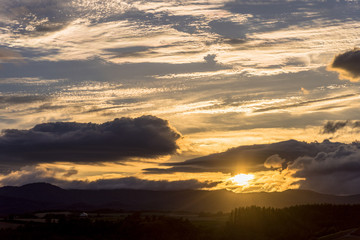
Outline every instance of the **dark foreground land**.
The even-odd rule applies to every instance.
[[[360,205],[304,205],[279,209],[255,207],[246,207],[234,209],[230,214],[218,214],[182,215],[138,213],[127,214],[123,213],[90,213],[88,217],[81,217],[77,214],[71,213],[48,213],[42,216],[38,214],[23,216],[22,221],[10,215],[5,218],[2,224],[19,224],[9,228],[0,229],[0,239],[14,239],[61,240],[65,239],[82,240],[104,239],[155,240],[215,240],[252,239],[256,240],[269,239],[289,239],[293,240],[316,239],[326,240],[337,239],[356,239],[360,236],[358,229],[360,225]]]
[[[317,204],[360,204],[360,195],[346,196],[337,196],[322,194],[310,191],[302,190],[289,190],[282,192],[274,192],[268,193],[264,192],[254,193],[236,193],[224,190],[211,191],[197,190],[161,191],[137,190],[122,189],[110,190],[89,190],[65,189],[46,183],[35,183],[17,187],[0,187],[0,217],[9,214],[20,214],[30,212],[53,210],[92,211],[105,208],[114,210],[135,211],[161,211],[212,212],[229,212],[237,207],[245,207],[253,205],[268,207],[282,208],[296,205]]]

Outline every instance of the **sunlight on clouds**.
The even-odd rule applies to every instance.
[[[77,0],[71,2],[71,7],[75,11],[69,20],[68,24],[62,28],[39,35],[18,35],[6,31],[1,34],[3,44],[12,47],[25,47],[42,49],[42,51],[57,50],[52,54],[37,56],[34,60],[48,60],[52,61],[69,60],[84,60],[98,57],[106,61],[120,64],[124,63],[157,62],[186,63],[200,61],[208,54],[216,54],[220,62],[232,66],[239,71],[244,71],[251,75],[271,75],[315,69],[328,64],[328,60],[339,51],[353,47],[359,44],[359,27],[357,21],[337,22],[331,22],[323,20],[314,21],[312,27],[305,27],[292,26],[278,30],[259,32],[254,31],[256,27],[246,33],[246,38],[242,44],[233,45],[226,43],[226,37],[208,30],[210,21],[217,20],[245,26],[251,28],[251,21],[257,20],[250,14],[237,14],[223,8],[226,1],[183,1],[179,3],[175,1],[160,2],[126,1],[113,0],[104,2],[100,1]],[[109,49],[129,48],[138,46],[149,47],[149,49],[140,53],[128,54],[123,55],[109,52]],[[176,25],[196,28],[193,33],[176,30]],[[177,16],[182,18],[177,19],[178,23],[169,21]],[[192,16],[191,23],[185,19]],[[299,59],[295,63],[288,59]]]
[[[101,123],[115,118],[154,115],[165,119],[184,136],[179,142],[180,150],[175,155],[151,159],[133,158],[123,163],[84,164],[54,163],[13,169],[7,179],[14,182],[22,176],[30,181],[36,172],[43,178],[91,181],[135,176],[140,179],[173,181],[194,179],[221,182],[213,189],[228,189],[236,192],[279,191],[298,187],[294,172],[284,166],[286,161],[278,155],[266,159],[265,171],[246,170],[244,166],[238,166],[229,173],[220,172],[147,174],[144,169],[164,167],[164,163],[172,163],[223,151],[236,146],[278,142],[290,139],[311,142],[330,138],[337,141],[350,142],[358,140],[358,130],[345,127],[339,132],[320,134],[325,120],[359,120],[360,94],[358,83],[340,82],[336,73],[325,70],[334,56],[360,45],[360,28],[359,21],[344,2],[338,1],[340,7],[329,10],[328,0],[323,5],[309,1],[303,9],[294,4],[294,11],[278,15],[271,7],[272,2],[256,2],[215,0],[153,1],[120,0],[22,1],[13,2],[6,0],[0,12],[0,72],[0,129],[26,129],[40,123],[63,121],[90,122]],[[340,79],[359,80],[348,75],[340,69]],[[329,16],[340,9],[339,16]],[[11,9],[19,5],[25,5],[20,9]],[[285,1],[289,6],[295,1]]]
[[[139,177],[143,177],[142,169],[156,167],[160,163],[166,162],[171,157],[167,156],[156,159],[142,159],[144,160],[138,159],[129,160],[128,162],[119,164],[113,163],[89,164],[78,164],[62,162],[42,164],[39,165],[39,167],[48,169],[59,168],[66,169],[71,167],[75,167],[78,171],[76,175],[67,178],[68,180],[77,179],[92,181],[100,179],[106,179],[126,177],[134,176]],[[154,180],[158,180],[158,178],[154,178]]]
[[[187,1],[179,3],[171,1],[167,2],[146,2],[136,1],[126,2],[113,0],[104,2],[98,1],[79,0],[72,3],[72,7],[80,11],[78,18],[73,18],[65,27],[55,31],[40,35],[25,35],[20,37],[9,32],[1,33],[3,44],[12,47],[22,47],[37,48],[46,51],[57,50],[52,54],[38,56],[31,60],[47,60],[51,61],[72,60],[85,60],[97,57],[109,62],[120,64],[126,63],[157,62],[186,63],[202,61],[207,54],[216,54],[219,62],[233,67],[236,71],[258,76],[286,73],[292,73],[314,69],[327,65],[330,58],[340,51],[359,45],[359,27],[356,21],[349,21],[345,23],[318,21],[311,27],[306,28],[294,26],[277,30],[261,32],[249,31],[243,43],[233,45],[226,43],[226,37],[209,31],[209,21],[216,20],[242,25],[251,24],[252,15],[231,13],[227,10],[223,9],[224,1],[197,2]],[[193,33],[176,30],[177,25],[167,21],[176,16],[183,17],[190,16],[194,18],[193,23],[187,23],[186,27],[193,27],[197,30]],[[115,53],[117,49],[131,48],[140,46],[149,49],[138,52]],[[112,21],[101,21],[109,17],[114,17],[115,15],[126,16]],[[126,14],[136,19],[127,20]],[[145,14],[151,12],[153,19]],[[150,21],[146,24],[141,24],[142,21]],[[115,52],[108,51],[112,48]],[[189,73],[194,75],[198,73]]]
[[[236,192],[255,192],[264,191],[268,192],[281,191],[298,188],[297,181],[302,179],[292,177],[293,172],[287,169],[283,170],[266,171],[244,174],[238,174],[232,177],[228,174],[220,173],[210,173],[206,172],[198,173],[179,173],[155,175],[146,175],[140,174],[139,168],[134,165],[118,165],[110,164],[91,166],[67,164],[57,163],[59,164],[44,164],[37,166],[30,166],[24,167],[19,170],[13,171],[9,174],[0,176],[0,182],[6,179],[6,183],[16,185],[16,182],[24,182],[28,181],[32,182],[41,180],[46,181],[52,181],[53,184],[60,183],[65,183],[69,181],[81,181],[90,182],[98,180],[107,180],[123,178],[132,176],[140,179],[154,181],[164,180],[167,181],[179,181],[196,179],[200,182],[210,181],[219,183],[214,187],[208,188],[203,188],[209,190],[214,190],[225,189]],[[145,163],[142,167],[152,166]]]
[[[189,173],[183,172],[185,173],[162,174],[142,174],[144,175],[139,174],[138,176],[145,179],[150,180],[158,180],[163,179],[171,181],[180,180],[198,179],[200,181],[206,181],[210,180],[216,182],[220,182],[230,177],[230,174],[226,174],[219,172],[205,172],[193,173]]]
[[[223,70],[204,72],[196,72],[188,73],[174,74],[162,75],[158,75],[152,76],[158,79],[169,79],[180,78],[193,79],[197,79],[205,77],[224,76],[234,75],[238,75],[241,74],[241,71],[237,71],[236,69],[232,69],[228,70]]]
[[[286,98],[262,99],[247,101],[232,102],[231,105],[225,103],[221,100],[206,101],[179,105],[174,105],[161,109],[161,111],[154,111],[154,114],[173,113],[177,113],[186,115],[205,114],[215,114],[238,113],[244,113],[249,116],[267,113],[273,113],[288,112],[294,114],[302,114],[306,112],[318,111],[319,108],[324,108],[327,106],[332,106],[336,104],[346,104],[342,109],[347,108],[347,106],[351,106],[350,102],[357,102],[360,98],[354,91],[343,91],[344,95],[338,95],[332,96],[322,99],[308,99],[308,90],[301,89],[301,95],[288,97]]]
[[[242,174],[238,174],[233,177],[232,176],[229,180],[233,182],[236,185],[241,186],[248,185],[250,180],[253,180],[254,179],[254,175],[250,174],[244,174],[240,173]]]
[[[261,33],[255,33],[247,37],[252,40],[246,42],[237,48],[229,46],[227,50],[218,55],[218,60],[225,64],[229,64],[240,65],[242,70],[246,71],[252,75],[270,75],[315,69],[327,65],[332,57],[340,51],[350,48],[359,44],[359,38],[360,34],[358,21],[342,24],[332,24],[316,26],[312,28],[292,28],[269,32]],[[289,60],[295,58],[302,60],[295,65],[288,65]]]
[[[94,24],[87,19],[77,19],[70,24],[65,28],[56,32],[52,32],[45,35],[35,36],[25,36],[21,38],[14,38],[10,35],[5,35],[3,41],[13,47],[22,47],[41,48],[44,50],[56,50],[56,53],[38,57],[31,60],[46,60],[50,61],[73,60],[85,60],[90,58],[99,57],[107,61],[116,63],[159,62],[186,63],[196,61],[201,61],[208,50],[204,42],[208,41],[213,37],[204,35],[193,35],[180,32],[168,26],[157,26],[135,25],[126,20],[111,22],[107,22]],[[113,49],[133,47],[144,46],[151,48],[156,48],[156,51],[145,51],[140,58],[136,55],[121,56],[115,53],[110,54],[108,50]],[[184,57],[184,53],[188,53],[191,57]]]
[[[354,75],[345,70],[339,69],[337,69],[329,67],[328,70],[331,71],[337,72],[339,75],[339,79],[344,80],[348,80],[352,82],[359,82],[360,80],[360,76],[354,77]]]
[[[50,85],[55,83],[64,82],[67,80],[65,79],[43,79],[35,77],[25,77],[21,78],[0,78],[0,84],[13,84],[32,85]]]
[[[292,176],[294,172],[287,169],[283,170],[265,171],[244,174],[239,174],[224,181],[216,187],[222,188],[239,193],[262,192],[279,192],[284,191],[290,189],[298,189],[299,185],[296,183],[302,178],[296,178]]]
[[[289,139],[295,139],[299,141],[304,141],[309,142],[316,141],[321,142],[329,137],[328,136],[320,135],[320,127],[308,127],[303,129],[301,128],[260,128],[248,130],[218,131],[212,131],[204,133],[203,132],[184,135],[186,145],[186,149],[190,154],[191,152],[195,155],[202,155],[221,152],[225,151],[230,148],[245,145],[271,143],[288,140]],[[350,133],[339,136],[339,140],[347,142],[351,142],[357,139],[357,135],[354,133]]]
[[[221,104],[218,108],[214,107],[213,109],[200,109],[203,107],[199,107],[198,109],[192,111],[182,112],[185,114],[192,114],[201,113],[212,114],[227,113],[231,112],[244,113],[251,113],[258,109],[264,108],[268,106],[277,105],[280,103],[288,101],[290,99],[269,99],[267,100],[259,100],[245,101],[241,103],[238,104],[241,106],[228,107],[227,105],[225,108],[221,107]],[[289,98],[292,99],[293,97]]]
[[[224,9],[220,9],[223,7],[225,1],[221,0],[222,1],[187,1],[186,4],[183,0],[183,4],[174,5],[174,2],[163,3],[163,2],[156,3],[152,2],[148,4],[138,5],[137,6],[138,9],[152,12],[156,13],[156,11],[165,11],[170,13],[175,16],[179,16],[188,15],[202,17],[209,21],[213,20],[226,19],[230,20],[233,22],[242,23],[247,20],[248,14],[242,14],[232,13]],[[199,22],[195,24],[202,24]]]

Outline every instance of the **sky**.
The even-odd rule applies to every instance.
[[[126,1],[116,0],[0,0],[0,186],[25,184],[35,182],[48,182],[66,188],[99,189],[129,188],[158,190],[199,189],[211,190],[225,189],[237,192],[282,191],[289,189],[306,189],[324,193],[341,195],[360,194],[360,145],[358,136],[360,131],[360,4],[359,0],[254,0],[173,0]]]

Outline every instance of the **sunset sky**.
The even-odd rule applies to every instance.
[[[125,1],[121,0],[0,0],[0,137],[0,186],[25,184],[35,182],[47,182],[66,188],[101,189],[125,188],[161,190],[194,189],[228,189],[236,192],[279,191],[297,188],[332,194],[360,194],[360,176],[360,85],[360,0],[256,0],[252,1],[232,0]]]

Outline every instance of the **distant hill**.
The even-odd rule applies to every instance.
[[[112,190],[66,190],[47,183],[34,183],[18,187],[4,187],[0,188],[0,214],[20,213],[47,210],[87,210],[104,209],[123,210],[127,211],[136,210],[166,211],[215,212],[221,211],[228,212],[237,207],[255,205],[260,206],[283,207],[295,205],[322,203],[341,204],[360,204],[360,195],[348,196],[334,196],[303,190],[288,190],[283,192],[265,193],[243,193],[239,194],[224,190],[211,191],[195,190],[165,191],[135,190],[124,189]]]

